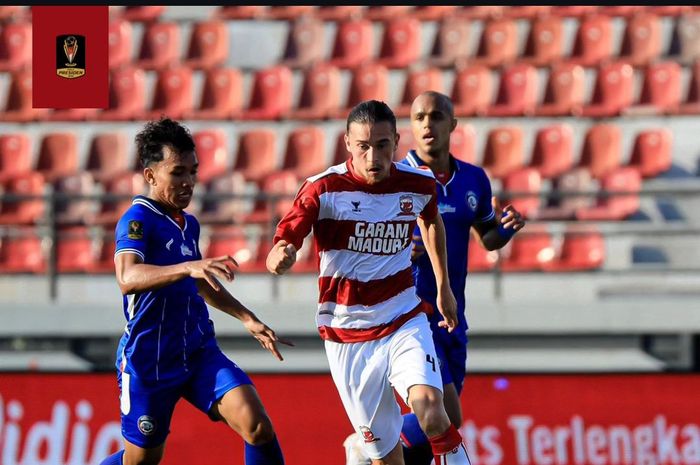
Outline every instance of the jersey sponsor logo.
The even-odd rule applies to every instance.
[[[193,254],[192,250],[185,244],[183,243],[180,248],[181,250],[181,254],[184,256],[192,256]]]
[[[399,215],[400,216],[406,215],[415,216],[413,212],[413,197],[410,195],[402,195],[399,199],[399,205],[401,212]]]
[[[452,213],[456,212],[456,208],[448,204],[439,203],[438,206],[438,210],[440,214],[448,213]]]
[[[476,210],[478,206],[478,198],[474,192],[472,191],[468,191],[466,197],[466,202],[469,207],[472,211],[476,211]]]
[[[143,239],[143,227],[142,222],[135,220],[131,220],[128,224],[128,235],[127,235],[129,239]]]
[[[362,221],[358,221],[355,225],[355,229],[354,234],[349,237],[348,242],[347,249],[353,251],[380,254],[396,254],[408,246],[410,239],[409,223],[403,222],[387,222],[369,223]]]
[[[359,429],[365,443],[372,443],[381,440],[381,438],[376,437],[369,427],[365,426],[360,426]]]
[[[144,435],[149,436],[155,432],[156,428],[156,422],[154,418],[147,415],[143,415],[138,418],[138,428],[140,432]]]

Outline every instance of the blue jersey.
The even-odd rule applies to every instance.
[[[172,284],[146,292],[125,295],[122,300],[127,324],[117,352],[117,367],[122,371],[145,380],[165,381],[182,376],[190,370],[188,363],[199,350],[210,345],[216,345],[213,328],[205,302],[198,293],[194,278],[187,277]],[[141,196],[135,196],[131,206],[120,219],[116,228],[116,254],[133,253],[142,258],[145,264],[164,266],[202,259],[198,245],[200,227],[195,217],[183,212],[185,225],[182,229],[154,200]]]

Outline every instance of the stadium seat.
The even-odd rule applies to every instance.
[[[21,6],[0,6],[0,21],[5,22],[12,20],[16,20],[24,16],[28,13],[29,7]]]
[[[477,54],[469,63],[481,64],[492,67],[508,64],[515,60],[519,52],[518,47],[519,40],[515,21],[510,19],[497,19],[486,22],[482,33]]]
[[[399,136],[399,142],[393,157],[393,161],[399,161],[405,158],[410,150],[415,149],[415,141],[413,137],[412,131],[410,127],[400,127],[396,129]]]
[[[31,170],[32,162],[32,139],[26,134],[19,131],[14,133],[7,133],[0,135],[0,183],[18,175],[27,173]]]
[[[684,114],[700,114],[700,59],[698,59],[691,68],[691,78],[688,87],[687,96],[684,102],[680,106],[677,113]]]
[[[595,66],[608,59],[613,55],[612,42],[612,26],[610,17],[599,15],[593,15],[582,19],[577,30],[573,49],[571,54],[567,60],[571,63],[579,64],[583,66]]]
[[[679,17],[676,26],[675,34],[679,49],[679,55],[678,59],[681,63],[686,64],[692,63],[700,58],[700,12],[693,12]]]
[[[258,6],[232,5],[226,6],[222,5],[216,12],[216,17],[229,20],[252,19],[264,17],[267,6]]]
[[[637,14],[645,10],[646,6],[638,5],[617,5],[613,6],[605,5],[601,5],[598,9],[598,14],[614,17],[618,16],[627,17],[632,17]]]
[[[504,11],[506,8],[505,6],[493,5],[488,6],[484,5],[480,6],[464,6],[458,10],[457,15],[466,18],[474,20],[487,20],[499,18],[503,16]]]
[[[625,110],[624,114],[655,114],[676,113],[679,109],[681,98],[681,67],[676,61],[667,61],[650,64],[644,69],[644,79],[640,98],[638,103]]]
[[[262,224],[267,223],[276,224],[291,209],[295,195],[300,187],[300,182],[292,170],[279,170],[258,181],[259,189],[259,193],[263,196],[256,201],[252,212],[245,218],[245,223],[251,223]]]
[[[542,16],[544,17],[549,16],[552,6],[544,5],[535,6],[533,5],[523,5],[519,6],[510,6],[504,9],[503,16],[507,18],[516,19],[533,19]]]
[[[304,15],[313,15],[315,8],[314,6],[306,5],[284,5],[286,6],[278,5],[268,6],[264,13],[264,17],[267,19],[280,20],[285,20],[289,21],[294,20]]]
[[[571,169],[574,163],[573,156],[573,129],[569,124],[561,123],[540,128],[537,132],[531,158],[530,167],[537,169],[541,176],[547,179],[551,179],[559,176]]]
[[[199,105],[196,109],[188,113],[187,118],[191,119],[208,120],[225,120],[239,117],[243,108],[243,77],[240,71],[235,68],[220,68],[218,67],[205,71],[203,88]]]
[[[545,269],[550,262],[554,259],[555,253],[551,234],[547,230],[545,225],[528,225],[527,230],[513,237],[508,246],[509,252],[505,257],[501,264],[502,271],[507,272],[541,271]]]
[[[296,128],[288,135],[284,159],[283,157],[282,169],[292,171],[297,178],[302,179],[312,176],[321,172],[328,166],[326,162],[325,133],[319,126],[305,126]]]
[[[460,123],[457,126],[451,134],[450,141],[450,153],[456,158],[467,163],[476,164],[476,131],[472,125]]]
[[[228,171],[229,163],[228,157],[227,140],[225,132],[220,129],[211,129],[209,130],[201,130],[194,133],[193,137],[196,149],[197,158],[199,163],[198,172],[198,181],[204,184],[208,183],[213,179],[224,174]]]
[[[304,240],[302,246],[297,253],[297,260],[294,266],[291,270],[294,273],[302,274],[303,273],[314,273],[318,275],[320,258],[316,251],[312,232]],[[263,258],[265,258],[269,252],[270,246],[265,240],[263,243],[265,245],[267,250],[262,250]]]
[[[335,149],[332,164],[334,166],[346,162],[350,158],[350,154],[347,150],[346,145],[344,139],[345,133],[344,129],[337,134],[336,139]]]
[[[364,7],[357,5],[320,5],[314,12],[315,16],[324,21],[340,21],[361,18],[363,14]]]
[[[457,12],[459,6],[451,5],[421,5],[415,7],[410,16],[421,21],[438,21],[448,17],[454,16]]]
[[[126,135],[123,132],[104,132],[96,134],[92,137],[85,166],[85,170],[90,173],[97,182],[103,183],[129,170],[127,157],[128,151]]]
[[[621,160],[621,128],[615,124],[603,124],[597,124],[589,128],[585,136],[584,144],[579,161],[579,166],[587,168],[593,177],[599,179],[620,166]]]
[[[68,109],[55,109],[46,116],[46,121],[68,121],[72,122],[85,121],[90,121],[96,119],[100,111],[100,108],[70,108]]]
[[[0,241],[0,273],[6,274],[23,273],[44,273],[47,267],[45,254],[43,250],[41,238],[37,236],[34,230],[30,228],[24,228],[16,231],[13,235],[3,237]]]
[[[281,64],[293,68],[306,68],[324,59],[325,31],[323,22],[314,16],[302,16],[294,21],[289,29],[286,45]]]
[[[36,171],[42,174],[48,183],[52,183],[62,176],[67,176],[77,173],[78,169],[78,162],[77,139],[75,132],[55,132],[51,133],[45,133],[42,137],[39,155],[36,166]]]
[[[436,68],[427,68],[425,69],[410,71],[407,73],[406,80],[400,104],[394,108],[395,115],[399,118],[409,117],[410,113],[411,104],[417,96],[426,91],[431,90],[443,93],[442,72]]]
[[[551,15],[562,17],[578,17],[578,18],[593,14],[598,10],[599,6],[587,5],[568,6],[560,5],[554,5],[550,11]]]
[[[33,108],[32,103],[32,72],[29,68],[24,70],[11,72],[11,79],[7,95],[4,111],[0,111],[0,121],[5,122],[13,122],[24,123],[32,121],[37,121],[45,119],[49,112],[47,108]]]
[[[228,27],[225,21],[217,20],[213,20],[197,22],[194,25],[191,33],[185,65],[195,69],[210,69],[225,64],[229,55],[229,38]]]
[[[11,225],[32,224],[40,221],[44,214],[44,203],[42,198],[37,199],[11,200],[4,199],[0,205],[0,225]],[[9,194],[27,196],[41,196],[44,194],[45,184],[44,176],[37,172],[32,171],[16,175],[3,182],[2,189],[5,194]]]
[[[17,71],[31,66],[32,54],[32,26],[30,22],[5,23],[0,30],[0,72]]]
[[[553,260],[545,266],[545,271],[554,272],[591,271],[601,268],[605,259],[605,242],[601,233],[593,228],[584,228],[579,227],[567,229],[563,237],[560,252]]]
[[[503,190],[507,192],[539,194],[542,189],[542,185],[540,173],[537,169],[530,167],[525,167],[511,172],[503,178]],[[540,207],[541,200],[539,196],[516,196],[504,202],[504,205],[510,204],[526,218],[535,218]]]
[[[206,194],[208,195],[203,198],[200,212],[197,216],[199,220],[202,224],[241,224],[245,218],[250,212],[253,206],[253,202],[250,198],[246,198],[247,191],[247,187],[245,179],[241,173],[234,171],[219,176],[211,180],[206,186]],[[229,197],[214,198],[214,195],[229,196]]]
[[[125,20],[136,22],[149,22],[158,20],[165,11],[166,7],[164,6],[126,6],[123,11],[123,16]]]
[[[93,261],[93,242],[86,227],[71,227],[69,228],[60,228],[57,233],[56,264],[58,273],[85,273]]]
[[[564,38],[563,23],[561,19],[555,16],[546,16],[537,18],[532,21],[524,53],[520,61],[537,66],[543,66],[557,62],[563,56],[563,42]]]
[[[643,178],[653,178],[663,173],[671,168],[672,162],[672,155],[673,133],[667,128],[657,128],[643,131],[637,134],[628,166],[633,167],[639,171]]]
[[[109,46],[108,50],[109,62],[109,66],[110,70],[117,69],[131,62],[132,47],[133,29],[130,22],[121,18],[110,19],[109,25],[108,40]]]
[[[206,246],[203,250],[202,257],[212,258],[227,255],[232,256],[239,265],[235,272],[253,272],[256,250],[251,244],[243,228],[236,226],[218,226],[212,228],[206,240]],[[257,272],[264,272],[264,269],[256,269]]]
[[[371,5],[366,8],[364,15],[365,18],[372,21],[386,21],[400,17],[412,17],[413,7],[408,5],[394,6],[383,6]]]
[[[91,261],[88,265],[86,271],[91,274],[114,274],[115,271],[114,258],[116,247],[113,230],[112,232],[110,228],[109,232],[103,230],[99,234],[98,238],[95,239],[93,247],[94,253]]]
[[[628,19],[619,56],[634,66],[639,66],[646,65],[654,61],[661,54],[661,25],[659,19],[656,15],[644,12],[635,15]]]
[[[533,66],[526,64],[515,64],[504,69],[501,74],[499,89],[495,103],[486,111],[486,115],[494,117],[519,116],[525,116],[532,115],[538,102],[537,93],[539,88],[537,71]]]
[[[345,107],[335,113],[335,117],[345,119],[349,110],[362,101],[373,99],[381,101],[387,101],[389,93],[389,73],[386,67],[379,64],[371,63],[355,69],[352,74],[348,98]]]
[[[142,69],[151,70],[166,69],[168,66],[177,64],[180,60],[180,29],[178,24],[174,22],[159,22],[157,23],[151,23],[146,26],[141,42],[140,53],[136,65]]]
[[[338,22],[331,58],[329,63],[340,68],[347,69],[356,67],[364,63],[371,61],[373,57],[373,32],[372,23],[365,19]]]
[[[459,16],[451,15],[446,17],[439,23],[432,49],[431,54],[427,59],[427,63],[431,66],[446,67],[453,67],[459,62],[466,61],[470,53],[470,24],[468,19]]]
[[[502,126],[491,129],[488,134],[482,165],[490,177],[494,177],[500,179],[523,166],[523,129],[519,126]]]
[[[402,17],[401,16],[391,18],[384,23],[384,30],[379,55],[375,61],[389,68],[405,68],[418,61],[421,54],[421,23],[415,18],[408,16]]]
[[[658,16],[680,16],[684,14],[692,12],[692,6],[688,5],[650,5],[645,7],[647,11]]]
[[[493,82],[491,72],[488,68],[482,65],[471,65],[456,72],[451,93],[451,97],[454,107],[455,116],[460,117],[479,115],[483,115],[490,106],[493,96]]]
[[[242,112],[241,118],[248,120],[274,120],[279,118],[286,114],[291,109],[292,101],[292,72],[288,67],[282,66],[273,66],[256,72],[253,85],[252,96],[248,105],[247,109]]]
[[[468,248],[468,253],[467,268],[469,273],[490,271],[494,268],[499,257],[499,251],[487,251],[480,242],[476,233],[472,227],[471,232],[471,237]]]
[[[542,220],[573,220],[577,210],[587,208],[593,205],[594,197],[590,194],[597,191],[596,184],[587,168],[574,168],[562,174],[553,180],[551,192],[562,195],[553,197],[550,201],[548,206],[540,209],[537,215],[537,219]],[[581,193],[581,195],[572,195],[576,193]]]
[[[109,228],[113,228],[116,224],[121,216],[131,205],[133,196],[145,193],[145,182],[142,174],[128,171],[104,182],[104,193],[107,197],[102,200],[97,212],[86,221],[93,225],[103,225]]]
[[[83,224],[95,210],[95,201],[91,199],[67,198],[58,197],[56,201],[55,206],[55,216],[57,224],[62,225],[70,225]],[[87,172],[82,172],[60,177],[54,183],[54,193],[59,195],[80,196],[88,196],[93,194],[95,189],[95,181],[91,174]]]
[[[634,100],[634,72],[632,67],[626,62],[613,62],[599,67],[595,83],[594,91],[591,102],[582,108],[581,115],[585,117],[610,117],[618,115],[628,109],[632,104]]]
[[[606,174],[601,181],[601,187],[603,191],[614,192],[629,192],[629,195],[608,195],[602,192],[594,206],[587,208],[576,210],[575,216],[577,220],[600,221],[620,221],[625,219],[639,210],[640,204],[639,193],[641,189],[641,176],[637,169],[632,167],[620,167]]]
[[[255,130],[249,130],[241,134],[239,138],[237,152],[233,168],[235,172],[240,172],[244,177],[246,181],[250,181],[257,182],[275,171],[277,167],[277,159],[276,136],[275,131],[268,129],[259,129]]]
[[[341,90],[340,92],[341,80],[339,68],[325,62],[321,62],[309,68],[305,71],[299,103],[297,107],[291,111],[287,117],[291,119],[311,120],[316,119],[325,119],[335,114],[341,106]]]
[[[110,105],[108,109],[104,110],[97,115],[97,119],[109,121],[121,121],[137,119],[143,119],[145,110],[146,87],[144,70],[136,68],[123,68],[112,73],[110,81]]]
[[[177,67],[159,71],[155,87],[154,94],[150,111],[146,112],[149,119],[157,119],[164,115],[174,119],[180,119],[193,111],[193,73],[191,69],[187,67]]]

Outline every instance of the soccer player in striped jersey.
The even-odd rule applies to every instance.
[[[245,442],[245,464],[250,465],[282,465],[284,461],[272,424],[249,377],[218,348],[206,303],[240,320],[249,333],[281,361],[282,357],[276,346],[277,342],[287,343],[227,291],[218,280],[232,281],[235,262],[230,256],[203,259],[198,245],[200,226],[194,216],[184,212],[192,197],[198,165],[194,142],[188,130],[173,120],[165,118],[147,124],[136,137],[137,150],[149,190],[147,196],[137,196],[116,227],[115,267],[117,280],[123,295],[124,312],[127,323],[117,351],[117,361],[122,431],[125,448],[102,461],[101,465],[158,464],[162,457],[171,419],[176,403],[183,397],[215,421],[222,421],[240,434]]]
[[[438,291],[435,309],[442,315],[439,325],[451,332],[457,324],[456,302],[449,285],[443,223],[437,210],[435,178],[431,172],[392,162],[398,141],[395,115],[385,103],[372,100],[360,103],[351,110],[347,120],[345,142],[351,156],[348,160],[306,180],[297,194],[291,209],[278,224],[266,264],[271,273],[283,274],[292,267],[304,239],[313,228],[315,248],[319,255],[319,296],[316,322],[326,350],[332,376],[348,416],[362,440],[362,447],[374,464],[400,465],[404,463],[399,437],[403,421],[394,393],[394,388],[412,409],[429,440],[437,465],[468,465],[469,461],[459,432],[450,421],[443,404],[442,385],[426,312],[433,310],[416,295],[411,268],[411,240],[413,228],[418,224],[433,267]]]

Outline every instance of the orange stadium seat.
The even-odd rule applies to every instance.
[[[501,73],[501,77],[498,94],[495,103],[487,110],[486,115],[496,117],[532,115],[538,102],[537,93],[539,88],[537,71],[533,66],[526,64],[515,64],[504,69]]]
[[[131,62],[133,30],[130,22],[121,18],[116,18],[109,21],[108,43],[109,45],[108,52],[110,69],[116,69]]]
[[[614,62],[603,65],[599,68],[595,83],[594,92],[590,103],[583,106],[581,115],[587,117],[610,117],[618,115],[628,109],[632,104],[634,100],[634,72],[632,66],[625,62]]]
[[[197,131],[193,135],[197,156],[199,162],[198,175],[198,181],[205,184],[217,177],[227,172],[229,164],[226,134],[222,129],[211,129]]]
[[[499,257],[499,251],[489,251],[484,248],[473,229],[471,231],[471,237],[468,249],[468,255],[467,266],[468,272],[483,272],[492,270],[494,268]]]
[[[476,132],[473,126],[469,124],[464,124],[460,123],[453,131],[450,138],[450,153],[456,158],[467,163],[472,163],[473,165],[476,161]]]
[[[454,104],[454,108],[455,116],[460,117],[479,115],[483,115],[490,106],[493,96],[493,82],[491,71],[486,67],[482,65],[470,65],[456,72],[451,93],[451,98]]]
[[[385,21],[400,17],[411,17],[414,7],[406,5],[398,6],[385,6],[369,5],[364,12],[364,17],[372,21]]]
[[[216,17],[230,20],[247,19],[253,19],[263,17],[268,6],[258,6],[232,5],[226,6],[222,5],[216,12]]]
[[[158,20],[165,11],[166,7],[164,6],[126,6],[123,11],[123,16],[127,21],[142,22],[149,22]]]
[[[116,248],[113,231],[109,230],[109,232],[103,231],[99,234],[99,238],[95,240],[95,244],[94,247],[95,253],[92,257],[92,261],[88,264],[86,272],[91,273],[107,273],[111,274],[115,273],[114,256]]]
[[[245,219],[245,223],[276,223],[291,209],[294,197],[299,188],[299,181],[293,171],[289,170],[282,170],[272,173],[258,181],[259,193],[271,196],[270,198],[266,198],[262,197],[256,201],[252,212]]]
[[[574,6],[554,5],[550,11],[551,14],[556,16],[563,17],[582,17],[593,14],[597,11],[599,7],[597,6],[587,5],[589,6],[581,5]]]
[[[676,113],[679,109],[681,98],[681,67],[676,61],[665,61],[651,64],[644,69],[644,79],[639,102],[625,111],[626,114],[653,114]]]
[[[372,23],[365,19],[358,19],[347,21],[339,22],[337,26],[336,32],[330,63],[340,68],[353,68],[364,63],[372,60],[373,56],[373,32]]]
[[[384,22],[384,32],[382,39],[379,55],[376,61],[377,62],[389,68],[405,68],[418,61],[421,54],[421,23],[416,19],[412,17],[399,17],[391,18]]]
[[[106,198],[102,200],[98,210],[95,214],[90,216],[87,222],[94,225],[104,225],[111,228],[115,226],[122,214],[131,206],[133,196],[145,193],[145,182],[141,173],[136,173],[128,171],[118,175],[111,179],[104,182],[104,193],[108,195],[114,196],[114,198]]]
[[[243,108],[243,77],[238,69],[234,68],[214,68],[205,71],[203,88],[199,105],[196,109],[188,113],[187,118],[195,119],[214,120],[224,120],[239,117]]]
[[[572,168],[574,162],[573,157],[573,129],[569,124],[561,123],[540,128],[537,132],[531,158],[530,167],[537,169],[542,177],[548,179],[558,177]]]
[[[94,259],[93,252],[93,243],[90,237],[88,229],[84,227],[72,227],[68,228],[61,228],[58,232],[58,239],[56,251],[56,259],[57,271],[60,273],[85,273],[88,269]]]
[[[459,16],[451,15],[440,21],[433,45],[431,53],[427,60],[428,65],[443,67],[450,67],[455,66],[458,62],[465,61],[468,57],[470,53],[470,24],[468,19]]]
[[[47,108],[33,108],[32,103],[32,72],[29,68],[24,70],[11,72],[11,79],[7,95],[5,108],[0,114],[0,121],[7,122],[27,122],[45,119],[49,112]]]
[[[40,221],[44,214],[44,201],[40,198],[38,199],[29,199],[14,201],[4,200],[0,206],[0,224],[7,225],[28,224],[32,224]],[[44,194],[45,182],[43,175],[37,172],[26,172],[14,176],[5,181],[2,186],[4,193],[9,194],[28,196],[40,196]]]
[[[340,118],[345,119],[350,108],[363,101],[373,99],[387,102],[388,98],[389,73],[386,67],[375,63],[371,63],[355,69],[352,74],[348,98],[345,107],[335,113],[336,118]]]
[[[636,14],[644,11],[645,6],[637,5],[617,5],[613,6],[603,5],[598,8],[598,12],[602,15],[611,16],[616,16],[631,17]]]
[[[289,29],[286,45],[281,64],[293,68],[305,68],[319,61],[323,60],[325,49],[325,31],[324,22],[313,16],[302,16],[294,21]]]
[[[46,257],[43,250],[41,238],[37,236],[33,229],[29,228],[25,228],[10,236],[5,236],[0,241],[0,273],[44,273],[46,269]]]
[[[599,179],[620,166],[621,162],[621,130],[619,126],[615,124],[603,124],[595,124],[589,128],[586,134],[582,151],[579,161],[579,166],[589,169],[593,177]]]
[[[612,25],[610,17],[599,15],[593,15],[582,19],[577,30],[573,50],[567,61],[585,66],[594,66],[611,57],[613,53],[612,44]]]
[[[159,119],[163,114],[175,119],[181,119],[187,114],[191,113],[193,109],[193,73],[191,69],[187,67],[178,67],[176,68],[166,69],[159,71],[156,83],[151,107],[147,114],[151,119]]]
[[[222,65],[227,61],[229,54],[229,36],[227,22],[215,19],[213,20],[196,22],[193,26],[190,38],[185,64],[190,67],[196,69],[207,69]]]
[[[537,6],[531,5],[522,5],[520,6],[510,6],[504,10],[503,15],[508,18],[517,19],[531,19],[543,16],[549,16],[552,6],[542,5]]]
[[[345,162],[349,159],[351,155],[347,150],[346,145],[344,139],[345,133],[345,129],[341,130],[336,137],[335,149],[333,158],[332,165],[337,165]]]
[[[490,67],[500,66],[511,63],[518,55],[518,46],[519,40],[515,21],[510,19],[497,19],[486,22],[482,33],[477,55],[469,62],[483,64]]]
[[[415,141],[410,127],[402,127],[397,129],[399,136],[399,142],[393,157],[393,161],[399,161],[405,158],[410,150],[415,149]]]
[[[530,167],[524,167],[506,175],[503,179],[503,189],[509,192],[513,192],[537,194],[541,191],[542,187],[541,175],[537,169]],[[509,199],[505,204],[512,204],[525,218],[532,218],[536,216],[541,204],[541,200],[539,196],[516,196]]]
[[[164,69],[179,62],[180,60],[180,29],[178,24],[173,22],[160,22],[156,23],[151,23],[146,26],[141,42],[139,57],[136,63],[138,67],[149,70]]]
[[[674,33],[677,39],[679,50],[679,60],[684,64],[689,64],[700,58],[700,12],[694,12],[682,16],[678,19]]]
[[[549,75],[543,101],[535,110],[536,116],[559,116],[578,115],[581,113],[585,98],[585,75],[583,67],[574,64],[564,63],[553,65]]]
[[[291,109],[292,101],[292,72],[288,67],[282,66],[273,66],[256,72],[253,87],[252,95],[247,109],[242,112],[241,118],[255,120],[272,120],[280,118]]]
[[[436,68],[428,68],[419,70],[408,71],[402,97],[401,102],[394,110],[395,115],[400,118],[407,117],[410,115],[410,110],[412,102],[417,96],[426,91],[431,90],[443,93],[442,72]]]
[[[421,21],[437,21],[455,15],[459,6],[451,5],[422,5],[418,6],[415,6],[414,10],[411,12],[411,16]]]
[[[297,5],[293,6],[289,5],[282,6],[282,5],[269,6],[265,12],[264,17],[268,19],[281,20],[293,20],[304,15],[312,15],[315,10],[315,6],[305,5]]]
[[[529,225],[526,232],[515,235],[508,245],[509,252],[505,259],[501,264],[501,269],[505,272],[540,271],[544,270],[547,266],[554,258],[555,252],[551,235],[543,225]]]
[[[32,51],[32,25],[28,22],[12,23],[4,24],[0,30],[0,71],[4,72],[20,70],[26,67],[31,67]]]
[[[635,66],[639,66],[648,64],[654,61],[661,53],[661,25],[659,19],[656,15],[644,12],[635,15],[628,19],[619,56]]]
[[[243,228],[236,226],[218,226],[212,228],[206,240],[206,248],[202,250],[203,257],[212,258],[220,256],[229,255],[233,257],[240,266],[236,271],[244,272],[251,271],[251,267],[255,259],[256,250],[251,244]]]
[[[321,172],[326,168],[327,164],[325,160],[326,156],[325,139],[324,132],[320,127],[314,126],[296,127],[288,136],[286,148],[282,166],[282,170],[290,170],[298,179],[303,179]]]
[[[491,5],[489,6],[484,5],[480,6],[464,6],[458,10],[457,15],[470,19],[479,20],[488,20],[502,17],[506,8],[505,6]]]
[[[128,154],[128,148],[126,135],[121,132],[105,132],[96,134],[92,137],[85,167],[86,171],[90,173],[96,181],[103,183],[123,173],[129,171],[127,158]]]
[[[42,174],[45,178],[47,182],[52,183],[61,177],[71,175],[77,173],[78,169],[78,162],[77,139],[75,132],[54,132],[52,133],[45,133],[42,137],[39,155],[36,166],[36,171]]]
[[[671,168],[672,162],[672,155],[673,133],[667,128],[657,128],[643,131],[636,135],[632,152],[628,166],[635,167],[644,178],[653,178],[665,172]]]
[[[240,134],[233,170],[242,174],[246,181],[258,182],[276,170],[277,166],[276,132],[269,129],[256,129],[254,130],[249,130]]]
[[[315,119],[325,119],[337,112],[341,105],[341,94],[340,89],[341,83],[340,72],[338,68],[328,63],[322,62],[308,68],[305,72],[298,106],[289,113],[288,117],[292,119],[300,119],[304,120]]]
[[[563,237],[560,252],[552,262],[548,263],[545,267],[546,271],[555,272],[590,271],[601,268],[605,259],[605,242],[601,233],[595,229],[578,227],[567,229]]]
[[[321,5],[315,10],[314,14],[320,19],[327,21],[342,21],[362,17],[363,13],[364,7],[357,5]]]
[[[197,215],[200,222],[207,224],[229,224],[234,223],[238,224],[242,222],[252,209],[253,201],[244,197],[247,192],[247,188],[245,179],[241,173],[233,171],[224,174],[210,181],[207,185],[206,191],[207,195],[226,195],[232,197],[212,198],[214,197],[206,198],[202,201],[201,212]]]
[[[484,169],[486,169],[489,176],[501,179],[523,166],[523,129],[519,126],[502,126],[491,129],[488,134],[482,165]]]
[[[596,188],[595,183],[588,169],[587,168],[574,168],[562,174],[553,180],[552,187],[552,192],[560,194],[569,194],[553,198],[548,206],[539,210],[537,217],[540,220],[573,220],[577,210],[587,208],[593,205],[594,196],[585,194],[595,192]],[[584,192],[580,195],[573,194]]]
[[[15,176],[29,172],[32,165],[32,147],[31,138],[25,133],[18,132],[16,133],[8,133],[0,135],[0,183],[1,183]]]
[[[146,90],[145,75],[143,70],[136,68],[123,68],[112,73],[110,81],[110,105],[108,109],[104,110],[97,115],[97,119],[111,121],[111,120],[118,121],[140,119],[144,117],[145,108]]]
[[[562,20],[555,16],[546,16],[537,18],[532,21],[524,53],[521,61],[538,66],[542,66],[554,63],[563,57],[563,42],[564,36]]]
[[[605,174],[601,181],[601,186],[604,191],[619,192],[629,192],[629,195],[615,195],[609,196],[605,194],[601,194],[594,206],[577,210],[575,214],[576,218],[580,220],[611,221],[620,221],[625,219],[639,210],[640,204],[639,193],[641,189],[641,176],[635,167],[620,167]]]

